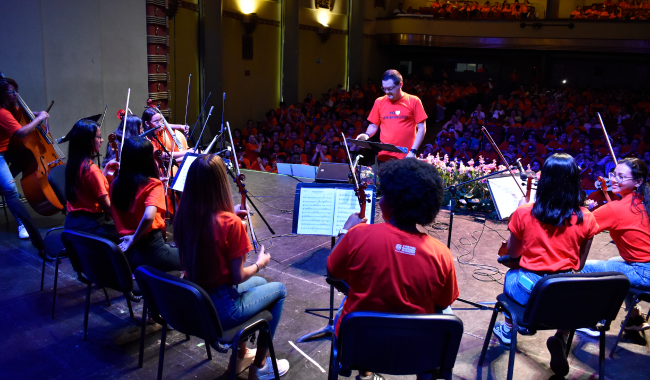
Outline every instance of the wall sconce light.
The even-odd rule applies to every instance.
[[[320,37],[322,42],[324,43],[325,42],[329,39],[330,35],[330,33],[329,28],[324,26],[319,26],[317,32]]]
[[[255,13],[252,13],[248,14],[243,14],[242,17],[242,22],[245,28],[246,34],[252,34],[256,28],[259,23],[259,18],[257,14]]]

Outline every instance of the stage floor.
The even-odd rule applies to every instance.
[[[46,264],[44,292],[38,291],[42,262],[29,242],[18,240],[14,218],[7,222],[0,212],[0,300],[3,341],[0,359],[0,379],[106,379],[155,379],[157,370],[161,326],[154,325],[147,328],[144,368],[137,367],[139,327],[129,316],[125,299],[121,294],[109,290],[112,305],[108,306],[101,290],[93,289],[87,343],[82,340],[85,286],[77,281],[68,260],[63,260],[60,269],[55,320],[50,318],[55,263]],[[294,194],[298,178],[255,172],[246,172],[248,189],[259,209],[276,232],[275,238],[256,215],[253,219],[258,238],[271,254],[273,261],[260,275],[270,281],[279,281],[286,285],[288,293],[281,322],[274,340],[277,356],[289,360],[292,368],[283,379],[326,379],[327,375],[290,345],[306,333],[324,326],[328,320],[303,313],[306,308],[329,307],[329,288],[324,278],[331,239],[327,237],[291,235]],[[497,251],[503,238],[509,237],[506,223],[488,220],[485,224],[475,221],[473,215],[457,215],[454,219],[452,245],[461,297],[478,302],[493,302],[502,289],[501,280],[506,268],[496,264]],[[484,367],[477,370],[477,363],[492,310],[479,310],[460,301],[452,305],[455,314],[464,321],[464,333],[454,372],[454,378],[501,379],[506,377],[508,353],[493,340]],[[224,379],[229,356],[213,352],[213,361],[207,361],[204,342],[195,337],[186,342],[182,333],[168,332],[164,371],[164,378],[203,379]],[[608,378],[637,379],[649,377],[650,357],[644,341],[625,334],[614,358],[606,361]],[[549,356],[545,343],[551,332],[540,332],[534,336],[520,337],[515,365],[515,378],[544,379],[553,375],[549,367]],[[570,357],[571,371],[567,379],[591,379],[598,375],[598,341],[577,332]],[[330,352],[330,339],[323,338],[296,345],[327,371]],[[595,237],[590,254],[590,259],[605,259],[619,254],[608,233],[603,233]],[[448,212],[443,211],[428,231],[434,237],[447,242]],[[35,218],[42,231],[63,224],[63,215]],[[608,356],[624,314],[622,310],[607,336]],[[387,379],[414,379],[415,376],[386,376]],[[134,304],[134,313],[141,316],[142,304]],[[336,293],[335,302],[339,303],[343,297]],[[247,370],[238,378],[247,379]]]

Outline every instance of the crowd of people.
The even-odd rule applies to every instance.
[[[511,4],[506,0],[502,2],[497,1],[491,4],[490,1],[486,1],[482,6],[478,1],[448,2],[436,0],[432,2],[430,6],[415,9],[410,7],[406,10],[402,10],[402,4],[400,3],[393,13],[393,15],[408,14],[415,14],[432,15],[438,18],[463,19],[536,19],[538,16],[534,6],[531,5],[528,0],[524,0],[522,4],[517,0]]]
[[[624,0],[620,0],[616,3],[612,0],[607,0],[602,3],[594,4],[590,6],[577,6],[575,10],[570,13],[570,18],[574,20],[647,20],[650,12],[650,1],[646,0],[634,0],[628,1]]]

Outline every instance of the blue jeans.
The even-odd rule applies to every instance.
[[[44,243],[37,228],[35,226],[30,215],[20,200],[13,176],[6,161],[4,153],[0,153],[0,191],[4,197],[7,206],[12,214],[16,219],[19,224],[23,224],[30,235],[30,238],[35,247],[40,250],[44,250]]]
[[[644,263],[630,262],[626,262],[622,257],[618,256],[605,261],[595,260],[587,260],[581,273],[588,273],[614,271],[623,273],[629,280],[631,287],[638,288],[650,291],[650,262]],[[625,300],[626,308],[628,310],[635,305],[632,304],[633,297],[628,293]]]
[[[263,310],[267,310],[272,314],[273,318],[269,323],[271,336],[274,336],[278,326],[283,309],[284,302],[286,297],[286,288],[284,284],[277,282],[269,283],[264,279],[254,275],[252,278],[238,285],[223,284],[210,294],[221,323],[224,330],[234,327],[246,321]],[[263,340],[260,343],[264,342],[262,336],[259,337]]]
[[[535,284],[543,277],[524,269],[511,269],[506,274],[504,284],[504,293],[521,305],[525,306],[529,298]],[[531,290],[527,289],[524,285],[521,284],[520,279],[521,276],[525,277],[532,282]]]

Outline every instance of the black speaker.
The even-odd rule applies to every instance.
[[[338,163],[334,163],[322,162],[319,167],[316,174],[315,182],[320,183],[348,183],[349,179],[350,171],[348,164]]]

